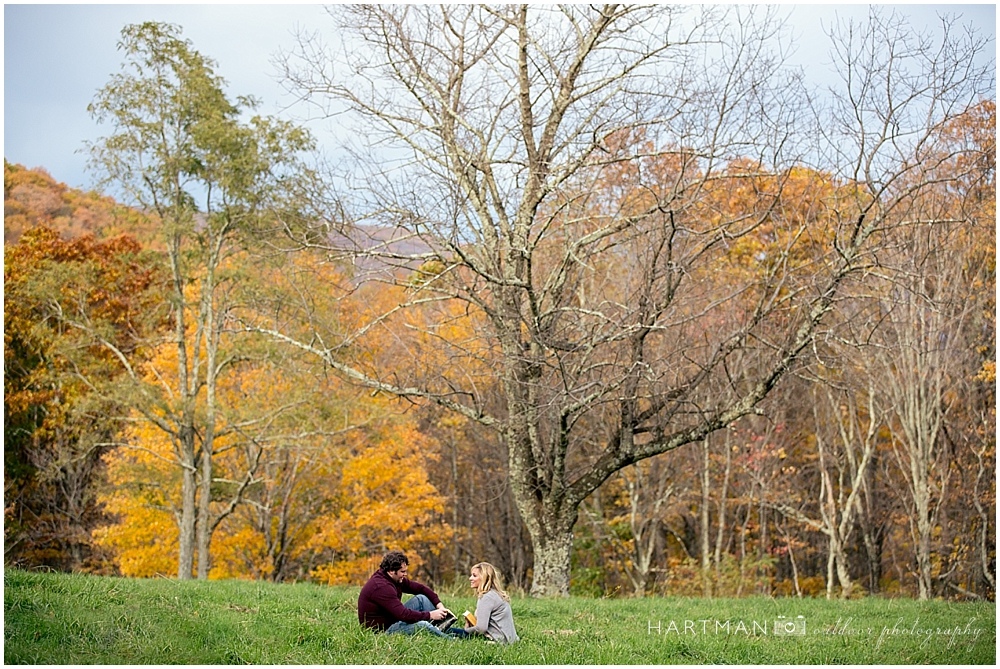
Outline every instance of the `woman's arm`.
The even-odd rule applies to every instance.
[[[485,594],[478,600],[475,612],[477,622],[475,626],[466,627],[466,631],[485,635],[488,629],[490,617],[494,608],[493,598],[498,597],[492,590]]]

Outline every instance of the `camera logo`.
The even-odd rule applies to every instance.
[[[773,625],[773,634],[776,636],[805,636],[806,632],[806,622],[803,616],[799,615],[794,619],[787,618],[784,616],[778,616]]]

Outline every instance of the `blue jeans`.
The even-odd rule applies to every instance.
[[[450,638],[461,638],[466,636],[465,630],[459,629],[449,629],[447,633],[440,630],[428,621],[419,621],[415,623],[407,623],[403,621],[398,621],[388,627],[384,633],[388,634],[397,633],[411,635],[420,630],[424,630],[441,637]],[[410,610],[431,612],[436,608],[426,596],[417,594],[404,603],[404,607]]]

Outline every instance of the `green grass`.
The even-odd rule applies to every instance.
[[[429,636],[377,635],[359,628],[356,615],[357,588],[236,581],[215,582],[140,580],[4,570],[4,663],[9,664],[729,664],[996,664],[995,603],[922,602],[871,598],[845,602],[787,599],[706,600],[682,598],[542,600],[515,598],[512,605],[521,642],[508,647],[473,641],[452,642]],[[803,615],[805,636],[775,636],[773,624],[779,615],[792,620]],[[459,611],[475,606],[473,597],[447,597],[444,603]]]

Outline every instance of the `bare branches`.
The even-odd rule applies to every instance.
[[[282,59],[288,84],[320,110],[356,123],[354,190],[346,206],[360,220],[412,234],[423,246],[419,252],[394,256],[390,281],[408,285],[407,308],[428,300],[466,304],[494,374],[499,402],[487,404],[460,371],[445,371],[431,383],[401,369],[363,371],[329,355],[331,350],[265,327],[271,335],[323,358],[327,365],[368,388],[438,403],[499,431],[508,445],[511,486],[536,545],[536,591],[564,590],[553,574],[581,502],[618,469],[694,441],[751,414],[815,341],[821,325],[856,280],[878,267],[881,250],[895,228],[916,217],[921,195],[943,184],[940,130],[988,89],[987,68],[968,66],[984,43],[951,39],[948,22],[941,41],[909,37],[899,20],[875,14],[864,31],[852,26],[833,32],[844,78],[843,92],[830,94],[828,108],[811,110],[822,133],[807,125],[812,99],[799,74],[784,69],[780,55],[781,24],[774,11],[571,5],[563,7],[408,6],[354,7],[334,12],[346,37],[343,53],[333,57],[315,37],[303,37],[298,53]],[[394,305],[373,321],[388,328],[399,311]],[[462,344],[439,336],[444,349],[466,355]],[[417,265],[436,262],[434,276],[424,282]],[[606,423],[614,426],[602,444],[595,437]]]

